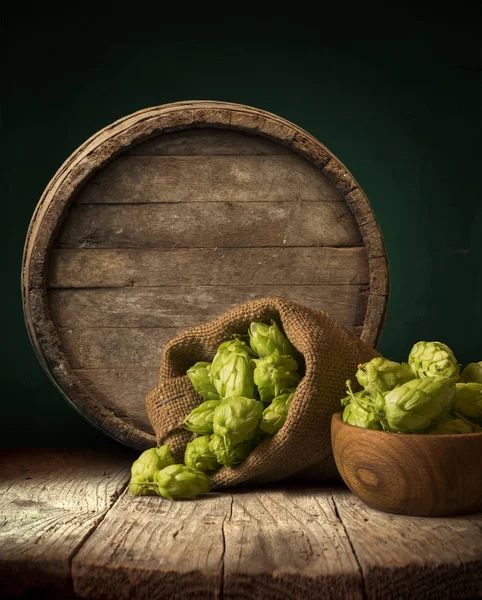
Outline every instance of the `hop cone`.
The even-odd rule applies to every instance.
[[[422,341],[415,344],[410,353],[408,360],[410,367],[415,375],[420,378],[439,377],[445,377],[450,378],[459,376],[459,367],[455,357],[451,349],[443,343],[437,342],[428,342]]]
[[[261,358],[270,355],[276,350],[282,355],[286,355],[295,356],[295,349],[289,341],[280,330],[274,320],[271,320],[271,325],[258,322],[252,322],[249,329],[250,345],[254,352]]]
[[[482,361],[475,363],[471,363],[465,367],[461,374],[459,382],[466,383],[472,382],[475,383],[482,383]]]
[[[194,468],[178,464],[174,464],[164,468],[156,473],[154,480],[158,488],[158,494],[170,500],[185,499],[191,499],[205,493],[209,490],[209,477],[202,472]]]
[[[450,379],[443,377],[431,377],[426,379],[414,379],[385,394],[385,414],[387,426],[391,431],[403,433],[419,432],[427,428],[434,423],[446,418],[451,408],[452,402],[455,396],[455,379]]]
[[[277,433],[283,426],[287,418],[289,407],[294,396],[294,390],[290,390],[290,391],[274,398],[274,399],[263,412],[260,429],[266,433],[273,435]]]
[[[204,402],[190,412],[184,420],[184,427],[188,430],[200,435],[208,435],[213,433],[213,421],[215,408],[220,404],[220,400],[210,400]]]
[[[343,421],[354,426],[369,429],[381,429],[381,419],[383,413],[385,402],[383,394],[379,392],[371,393],[364,389],[354,394],[351,388],[351,382],[347,381],[347,388],[348,396],[340,401],[345,406],[342,417]]]
[[[211,363],[207,362],[198,362],[187,371],[187,374],[196,392],[205,400],[215,400],[219,399],[219,395],[211,380],[210,373],[211,367]]]
[[[469,383],[456,383],[456,393],[453,408],[454,406],[454,411],[469,419],[482,420],[482,384],[471,382]]]
[[[407,363],[399,363],[388,360],[382,357],[376,357],[366,364],[359,365],[356,377],[359,383],[369,392],[387,392],[404,383],[414,378],[414,374]]]
[[[249,441],[236,444],[232,442],[229,436],[216,435],[211,436],[210,444],[210,448],[217,460],[217,462],[225,466],[230,467],[238,465],[249,455],[253,448],[253,442]]]
[[[466,421],[460,418],[452,417],[438,423],[427,431],[427,433],[432,434],[459,434],[474,433],[474,427]]]
[[[206,435],[195,438],[195,439],[187,444],[185,452],[185,465],[199,470],[206,473],[214,471],[219,468],[219,465],[214,454],[210,448],[210,436]]]
[[[236,338],[220,345],[212,363],[210,376],[218,393],[221,398],[245,396],[246,397],[254,397],[254,391],[253,368],[251,362],[253,354],[249,346],[244,342]]]
[[[281,355],[277,349],[271,354],[263,358],[253,360],[256,365],[254,372],[254,381],[258,388],[259,395],[263,403],[268,403],[288,389],[296,386],[300,380],[299,374],[297,373],[298,365],[295,359],[290,356]]]
[[[250,440],[254,437],[255,433],[263,412],[263,406],[261,402],[245,397],[234,397],[223,400],[216,408],[214,413],[213,428],[214,433],[228,438],[234,444]]]
[[[342,417],[344,422],[354,426],[369,429],[379,430],[382,429],[379,416],[377,414],[354,403],[349,403],[344,409]]]
[[[131,479],[129,485],[130,492],[134,495],[157,495],[157,486],[147,484],[154,482],[154,477],[157,472],[165,467],[176,463],[167,445],[163,446],[149,449],[143,452],[133,464],[131,470]]]

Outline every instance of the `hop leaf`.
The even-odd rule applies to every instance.
[[[245,396],[246,397],[254,397],[254,392],[253,367],[251,362],[253,354],[249,346],[241,340],[237,338],[220,345],[212,363],[210,374],[213,383],[218,393],[221,398]]]
[[[210,373],[211,367],[211,363],[207,362],[198,362],[189,369],[188,369],[187,374],[196,392],[205,400],[215,400],[219,399],[219,395],[211,380]]]
[[[456,383],[456,393],[454,403],[453,405],[456,412],[469,419],[482,420],[482,383],[469,382],[471,383]]]
[[[206,473],[214,471],[220,467],[220,465],[216,459],[216,457],[210,448],[210,440],[211,436],[206,435],[195,438],[195,439],[187,444],[185,452],[185,465],[199,470]]]
[[[414,378],[414,374],[407,363],[399,363],[388,360],[382,357],[376,357],[367,363],[359,365],[356,377],[359,383],[369,392],[387,392],[404,383]]]
[[[157,472],[154,478],[155,485],[157,483],[158,494],[170,500],[185,499],[191,499],[205,493],[209,490],[209,477],[202,472],[194,468],[178,464],[173,464]]]
[[[276,434],[283,426],[287,418],[289,407],[294,396],[294,391],[293,389],[276,397],[268,407],[264,410],[260,426],[261,430],[271,435]]]
[[[134,495],[157,495],[157,490],[156,486],[148,484],[153,483],[155,474],[160,470],[175,463],[175,461],[171,454],[169,447],[166,445],[149,449],[143,452],[133,464],[131,470],[131,479],[129,485],[130,492]]]
[[[295,359],[290,356],[280,354],[277,349],[271,354],[263,358],[252,360],[256,365],[254,372],[254,381],[258,388],[259,395],[263,403],[269,403],[276,397],[282,394],[284,390],[295,387],[300,382],[300,375],[297,373],[298,365]]]
[[[213,424],[214,412],[216,408],[220,403],[220,400],[210,400],[204,402],[190,412],[184,420],[184,427],[188,430],[199,435],[208,435],[213,433]]]
[[[428,342],[422,341],[415,344],[410,353],[408,360],[409,365],[415,375],[420,378],[441,377],[445,377],[450,378],[459,376],[459,367],[455,357],[451,349],[443,343],[437,342]]]
[[[225,466],[230,467],[238,465],[249,455],[253,448],[253,444],[252,440],[240,443],[234,443],[229,436],[216,435],[211,436],[210,444],[210,448],[214,455],[216,456],[217,462]]]
[[[425,379],[414,379],[385,394],[385,415],[388,428],[392,431],[403,433],[418,432],[428,428],[432,424],[446,418],[451,408],[452,402],[455,396],[455,380],[443,377],[432,377]]]
[[[482,383],[482,360],[481,362],[471,363],[465,367],[461,374],[459,382],[463,383],[467,383],[471,382],[476,383]]]
[[[280,330],[274,320],[271,320],[271,326],[260,322],[252,322],[249,329],[250,344],[252,349],[258,356],[262,358],[272,354],[276,349],[282,355],[286,355],[295,356],[295,349],[289,341]]]
[[[249,440],[253,438],[262,415],[263,410],[263,406],[261,402],[245,397],[234,397],[223,400],[215,409],[213,423],[213,429],[214,433],[222,436],[228,437],[231,442],[235,444]]]

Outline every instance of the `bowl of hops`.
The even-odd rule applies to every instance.
[[[347,394],[341,401],[343,410],[332,417],[332,446],[336,464],[340,474],[349,488],[367,504],[373,508],[392,513],[423,516],[444,516],[465,514],[482,510],[482,363],[471,363],[462,372],[451,349],[443,343],[421,341],[414,345],[406,363],[398,363],[379,356],[360,366],[353,381],[347,381]]]

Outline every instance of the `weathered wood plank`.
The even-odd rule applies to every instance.
[[[73,369],[138,369],[158,369],[160,362],[161,353],[165,344],[182,331],[183,328],[158,328],[154,327],[144,328],[131,327],[123,328],[108,327],[104,328],[78,328],[73,329],[59,327],[58,332],[65,352]],[[360,337],[362,326],[355,326],[350,328],[356,335]]]
[[[341,202],[282,202],[214,203],[125,205],[75,205],[57,240],[57,247],[105,248],[192,247],[216,248],[223,247],[317,246],[342,247],[363,245],[360,232],[347,205]]]
[[[139,328],[135,327],[121,328],[110,327],[102,328],[84,328],[74,329],[59,327],[58,332],[65,352],[69,358],[69,363],[73,369],[125,368],[155,368],[159,366],[162,349],[165,344],[183,330],[183,328]]]
[[[230,130],[205,128],[206,129],[188,129],[159,135],[135,147],[127,153],[128,155],[147,156],[217,155],[269,155],[292,154],[291,150],[285,146],[257,135],[253,135],[248,133]]]
[[[366,252],[364,248],[214,248],[192,249],[183,248],[165,249],[62,249],[52,252],[49,270],[49,285],[54,288],[89,287],[154,286],[165,285],[252,285],[281,284],[285,285],[350,284],[367,284],[369,280]]]
[[[127,491],[107,516],[102,525],[82,548],[71,564],[75,592],[82,598],[128,600],[134,597],[138,600],[219,598],[221,587],[224,546],[223,539],[223,523],[230,513],[231,497],[227,494],[213,494],[196,500],[173,503],[158,497],[132,497]]]
[[[361,599],[361,576],[343,527],[336,517],[329,493],[270,490],[221,495],[211,494],[196,501],[174,503],[158,498],[131,498],[126,492],[121,498],[92,537],[85,544],[73,561],[74,590],[82,597],[103,598],[132,598],[154,600],[162,598],[228,598],[245,599],[312,598]]]
[[[218,286],[196,287],[183,287],[179,286],[152,288],[74,289],[50,290],[49,297],[53,321],[58,326],[71,328],[84,327],[177,327],[186,328],[214,318],[235,305],[257,298],[273,296],[295,301],[313,308],[329,312],[341,325],[349,326],[362,324],[365,314],[367,298],[363,286],[354,285],[259,286],[241,287],[224,286],[221,291]]]
[[[131,453],[121,450],[116,453],[105,451],[101,453],[83,449],[66,451],[59,449],[52,450],[30,449],[2,451],[0,462],[0,513],[2,521],[0,529],[0,583],[1,595],[18,595],[32,589],[49,587],[67,592],[71,584],[70,562],[79,547],[101,521],[128,481]]]
[[[233,497],[232,516],[224,523],[225,549],[223,598],[255,600],[290,598],[321,598],[347,600],[362,598],[361,577],[358,566],[342,525],[336,515],[330,493],[322,491],[287,490],[283,491],[274,489],[265,491],[252,490],[245,492],[238,491]]]
[[[293,154],[285,156],[172,156],[168,157],[156,156],[146,157],[122,155],[96,174],[87,184],[79,194],[77,201],[84,204],[99,203],[138,203],[241,202],[280,201],[303,202],[339,202],[343,197],[317,168],[301,157]]]
[[[159,367],[142,368],[136,366],[126,367],[115,369],[103,368],[74,370],[74,373],[84,386],[98,402],[129,424],[152,436],[152,445],[155,445],[154,432],[146,414],[145,399],[148,393],[158,385],[159,377]]]
[[[367,600],[378,600],[423,598],[427,600],[450,600],[476,598],[482,597],[482,514],[448,519],[436,518],[406,517],[388,514],[370,509],[349,492],[336,494],[335,501],[338,511],[347,532],[363,573],[365,591]]]

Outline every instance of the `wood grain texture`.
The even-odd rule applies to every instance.
[[[82,597],[105,598],[132,598],[155,600],[159,598],[234,598],[239,599],[318,598],[361,599],[361,577],[344,530],[336,516],[330,494],[315,492],[271,490],[222,495],[212,494],[196,501],[173,503],[157,498],[132,498],[125,493],[92,537],[87,542],[73,561],[74,590]]]
[[[80,597],[102,599],[129,600],[134,597],[138,600],[220,598],[224,549],[223,536],[223,522],[230,514],[231,495],[213,495],[196,500],[173,503],[158,497],[132,497],[127,491],[106,518],[102,526],[87,542],[73,560],[72,573],[75,591]]]
[[[188,129],[157,136],[132,148],[126,154],[130,156],[178,156],[231,155],[269,155],[292,154],[292,150],[285,146],[260,136],[256,136],[239,131],[221,130],[208,129]]]
[[[352,552],[343,527],[336,515],[330,493],[319,490],[252,490],[234,494],[231,517],[224,524],[224,576],[223,597],[232,599],[261,600],[267,598],[293,598],[362,599],[361,578],[356,560]]]
[[[224,285],[228,282],[231,286],[258,285],[268,285],[369,284],[369,275],[365,248],[282,248],[220,248],[126,249],[66,249],[56,250],[52,253],[49,271],[49,285],[54,288],[91,287],[157,286],[194,285]],[[377,281],[377,290],[386,289],[386,281]]]
[[[127,425],[144,434],[144,440],[139,442],[139,449],[145,449],[155,445],[155,438],[153,430],[146,413],[145,400],[148,393],[158,385],[159,375],[159,367],[140,367],[136,365],[124,365],[120,368],[109,368],[104,361],[103,368],[83,369],[74,369],[74,374],[88,392],[100,402],[109,411]]]
[[[57,326],[70,328],[87,327],[172,327],[186,328],[197,325],[216,317],[235,305],[255,299],[269,296],[282,298],[310,306],[315,309],[327,311],[342,325],[357,325],[363,322],[366,309],[366,295],[362,286],[355,285],[281,286],[268,286],[239,287],[223,286],[221,295],[217,286],[145,288],[136,287],[105,289],[66,289],[50,290],[49,297],[53,321]]]
[[[407,517],[387,514],[371,509],[351,494],[338,492],[334,497],[339,516],[342,520],[363,573],[365,596],[367,600],[408,600],[412,599],[437,600],[462,600],[482,598],[482,514],[448,519]]]
[[[277,202],[281,201],[304,202],[338,202],[343,198],[332,184],[312,165],[301,157],[294,154],[283,156],[154,156],[150,157],[130,156],[120,156],[93,177],[78,196],[77,202],[85,204],[98,203],[162,203],[207,202]]]
[[[54,590],[62,590],[67,594],[70,587],[70,561],[78,549],[104,517],[128,481],[130,453],[126,451],[98,453],[90,450],[52,450],[33,449],[29,450],[3,450],[0,455],[0,513],[2,522],[0,529],[0,587],[2,596],[10,594],[18,595],[34,588],[50,587],[54,597]]]
[[[341,476],[350,489],[372,508],[398,514],[429,516],[449,516],[482,511],[482,472],[479,458],[482,454],[482,433],[449,435],[397,434],[354,427],[344,423],[339,412],[332,418],[332,444],[335,461]]]
[[[280,202],[218,203],[214,203],[118,205],[75,205],[60,234],[57,245],[63,248],[170,248],[175,247],[214,248],[225,247],[342,246],[360,246],[362,242],[360,233],[346,204],[339,202],[322,203],[314,202]]]
[[[124,368],[139,369],[151,368],[158,370],[162,350],[164,345],[185,328],[177,328],[147,327],[143,328],[131,327],[103,327],[99,328],[82,327],[74,329],[64,328],[58,328],[60,338],[65,351],[70,358],[70,363],[73,369],[120,369]]]

